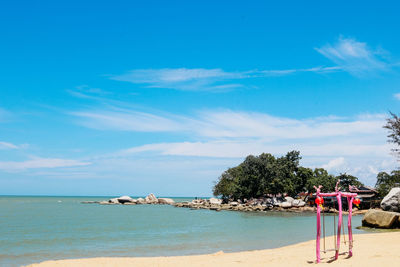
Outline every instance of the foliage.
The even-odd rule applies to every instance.
[[[357,185],[361,184],[356,177],[346,174],[342,174],[338,177],[331,175],[325,170],[321,168],[312,169],[300,166],[300,151],[292,151],[281,157],[275,157],[267,152],[257,156],[249,155],[243,162],[237,166],[226,170],[219,178],[214,187],[213,192],[214,196],[221,196],[225,199],[233,199],[256,198],[264,196],[268,194],[287,194],[291,196],[295,196],[301,192],[315,192],[313,185],[322,185],[322,192],[329,192],[334,191],[336,182],[339,177],[343,178],[343,182],[342,187],[348,188],[348,184]]]
[[[389,118],[385,121],[388,122],[383,127],[389,130],[388,139],[389,139],[388,142],[396,144],[398,146],[400,146],[400,118],[395,114],[391,112],[390,111],[391,118]],[[393,152],[399,155],[400,155],[400,149],[392,149]]]
[[[359,182],[357,177],[344,173],[337,176],[336,179],[340,179],[340,186],[342,191],[349,191],[349,187],[350,185],[358,187],[362,186],[364,185],[360,182]]]
[[[395,170],[397,171],[393,171],[389,174],[385,172],[380,172],[377,176],[377,181],[375,186],[378,191],[380,196],[383,197],[388,194],[390,190],[394,187],[400,187],[400,170]]]

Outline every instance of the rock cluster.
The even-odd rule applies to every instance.
[[[109,205],[122,204],[127,205],[148,204],[161,204],[172,205],[175,203],[173,199],[169,198],[158,198],[153,194],[151,193],[143,199],[144,198],[140,198],[134,199],[128,196],[123,196],[116,198],[109,199],[108,201],[102,201],[98,202],[94,201],[85,201],[81,203],[89,204],[92,203],[97,203],[103,205]]]
[[[391,229],[396,228],[400,228],[400,213],[384,211],[380,210],[370,209],[364,216],[362,220],[362,225],[367,227],[380,228]]]
[[[254,199],[242,201],[231,201],[227,203],[222,203],[222,200],[214,198],[206,199],[196,199],[190,202],[179,202],[174,204],[175,207],[181,207],[195,209],[206,209],[219,211],[222,210],[245,211],[267,211],[272,210],[281,211],[285,210],[286,211],[298,212],[309,211],[314,211],[315,207],[306,207],[304,201],[300,200],[296,200],[290,197],[285,198],[270,198]]]

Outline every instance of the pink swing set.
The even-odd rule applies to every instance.
[[[320,184],[318,187],[314,186],[316,190],[316,198],[315,202],[317,205],[317,226],[316,249],[316,253],[317,263],[321,261],[320,255],[321,223],[321,210],[323,207],[322,205],[324,201],[323,197],[336,197],[337,202],[338,206],[338,222],[337,229],[336,244],[334,249],[335,253],[335,260],[337,260],[339,255],[340,241],[340,236],[342,224],[342,196],[347,198],[348,208],[348,229],[349,245],[349,249],[348,253],[350,258],[352,255],[353,242],[351,221],[352,219],[352,204],[358,205],[361,201],[357,197],[356,193],[341,192],[339,186],[340,180],[336,183],[335,192],[329,193],[321,193],[320,190],[322,186]],[[323,252],[325,253],[328,250],[325,250],[325,224],[323,221],[324,225],[324,248]],[[343,234],[344,232],[344,225],[343,227]]]

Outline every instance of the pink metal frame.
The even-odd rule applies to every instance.
[[[340,234],[342,222],[342,196],[347,197],[348,207],[349,207],[348,222],[349,247],[349,256],[352,256],[353,241],[351,224],[352,214],[352,207],[353,199],[358,195],[355,193],[350,193],[338,191],[341,189],[338,187],[339,181],[338,181],[335,188],[335,192],[331,193],[321,193],[320,190],[322,186],[320,185],[318,188],[314,186],[316,190],[316,197],[321,197],[336,196],[338,204],[338,208],[339,212],[338,217],[339,217],[338,221],[337,230],[337,243],[335,256],[335,260],[338,259],[339,254],[340,240]],[[321,225],[321,208],[319,204],[317,207],[317,230],[316,247],[316,251],[317,263],[321,262],[320,261],[320,247]]]

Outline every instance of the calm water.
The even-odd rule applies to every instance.
[[[216,252],[222,250],[228,252],[279,247],[315,238],[315,215],[309,214],[275,213],[247,213],[224,211],[193,210],[161,205],[137,205],[133,206],[86,204],[79,203],[85,200],[103,200],[108,198],[84,197],[0,197],[0,266],[15,266],[53,259],[75,258],[105,256],[150,256],[200,254]],[[326,216],[326,234],[332,233],[333,216]],[[353,228],[361,225],[362,216],[354,216],[353,220]],[[354,229],[353,233],[361,233],[361,230]],[[185,199],[174,199],[180,201]]]

